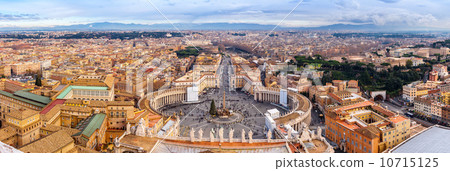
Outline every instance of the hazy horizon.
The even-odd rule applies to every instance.
[[[127,1],[111,0],[93,1],[81,0],[77,2],[57,0],[20,0],[16,1],[0,0],[0,28],[50,27],[105,22],[117,23],[156,24],[186,23],[191,24],[214,23],[239,23],[269,25],[279,25],[284,28],[291,27],[318,27],[339,24],[362,25],[371,25],[382,27],[425,28],[443,30],[450,30],[450,17],[446,12],[446,7],[450,6],[450,2],[442,0],[432,1],[406,0],[372,0],[368,1],[358,0],[282,0],[278,1],[262,0],[231,0],[227,1],[211,0],[194,1],[172,0],[133,0]]]

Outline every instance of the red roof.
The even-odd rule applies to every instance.
[[[55,100],[45,107],[40,113],[41,114],[45,114],[49,112],[52,108],[58,104],[62,104],[67,100],[63,99],[57,99]]]
[[[346,106],[342,107],[337,109],[336,113],[342,113],[340,112],[345,111],[351,109],[363,107],[368,106],[373,106],[374,104],[373,102],[369,101],[363,101],[365,102],[361,102]]]
[[[392,121],[394,123],[398,123],[403,121],[407,119],[401,116],[397,116],[395,117],[389,117],[390,121]]]
[[[393,112],[379,106],[375,105],[373,105],[372,108],[373,109],[389,117],[391,116],[395,116],[395,112],[394,114]]]
[[[440,92],[440,89],[436,89],[434,90],[430,90],[429,89],[428,94],[434,94]]]
[[[358,125],[354,124],[350,124],[344,121],[340,120],[339,120],[335,122],[337,122],[337,123],[351,130],[357,129],[360,128]]]
[[[343,100],[335,94],[333,93],[328,93],[329,96],[334,99],[338,101],[338,102],[342,102]]]

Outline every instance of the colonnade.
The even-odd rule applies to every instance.
[[[187,97],[187,93],[185,89],[186,88],[174,88],[176,89],[171,89],[165,90],[162,92],[154,92],[153,97],[151,97],[153,100],[151,104],[153,109],[158,109],[166,105],[177,103],[182,103],[180,102],[186,101]]]
[[[310,118],[312,105],[309,100],[305,97],[299,94],[292,92],[288,92],[288,104],[291,109],[289,113],[277,119],[275,119],[284,124],[289,124],[294,130],[299,131],[302,127],[302,123],[307,121]],[[279,89],[262,87],[257,87],[254,94],[255,101],[265,102],[280,103],[280,96]]]
[[[279,103],[280,101],[280,96],[278,92],[262,91],[258,91],[260,92],[255,92],[255,100],[257,101],[264,102]]]
[[[186,93],[182,93],[180,94],[173,94],[161,97],[156,99],[156,104],[157,108],[159,108],[166,105],[176,103],[180,103],[184,101],[186,101]]]

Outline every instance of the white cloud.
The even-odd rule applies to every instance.
[[[425,1],[421,0],[379,0],[375,1],[359,0],[306,0],[281,24],[285,26],[318,26],[339,23],[357,24],[368,23],[379,25],[431,26],[444,26],[450,28],[445,22],[450,20],[446,7],[450,6],[450,1],[444,0]],[[75,1],[59,0],[30,0],[12,1],[0,0],[0,11],[4,14],[36,14],[35,20],[17,20],[0,23],[0,27],[6,24],[27,25],[56,25],[107,21],[113,22],[158,23],[166,23],[165,19],[145,0],[79,0]],[[208,22],[242,22],[268,24],[277,24],[300,0],[200,0],[151,0],[172,22],[191,22],[195,23]]]
[[[398,26],[402,25],[407,26],[430,26],[437,23],[438,19],[430,13],[422,14],[404,9],[398,8],[377,8],[372,10],[364,11],[351,11],[343,12],[337,15],[335,15],[333,19],[341,22],[358,23],[373,24],[382,26],[389,25]]]
[[[352,9],[359,9],[360,5],[361,4],[357,1],[359,0],[334,0],[334,3],[338,8],[343,9],[347,9],[345,10]]]

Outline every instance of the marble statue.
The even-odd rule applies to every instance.
[[[268,130],[267,135],[267,141],[270,142],[272,137],[272,133],[271,130]]]
[[[303,129],[301,137],[300,135],[300,140],[303,141],[311,141],[311,136],[309,131],[307,131],[309,130],[305,128],[306,129]]]
[[[302,129],[308,129],[308,127],[306,123],[304,122],[302,122],[301,125]]]
[[[135,131],[136,136],[140,136],[145,137],[146,135],[145,127],[144,123],[144,119],[141,118],[137,126],[136,127],[136,133]]]
[[[317,129],[317,136],[320,140],[322,137],[322,129],[323,128],[319,127]]]
[[[254,142],[253,141],[252,136],[253,136],[253,132],[251,130],[248,132],[249,142],[250,143]]]
[[[120,143],[118,137],[115,137],[114,142],[115,147],[119,147],[120,145]]]
[[[242,129],[241,134],[241,142],[244,143],[245,141],[245,131],[246,130]]]
[[[135,134],[136,130],[136,127],[138,126],[133,126],[133,128],[132,126],[130,130],[131,134]]]
[[[225,138],[223,136],[224,130],[222,126],[219,130],[219,141],[222,142],[223,142],[223,138]]]
[[[130,134],[131,132],[131,124],[128,122],[126,126],[126,134]]]
[[[290,139],[291,139],[292,135],[292,128],[290,128],[287,133],[287,138]]]
[[[232,142],[233,141],[233,137],[234,131],[232,127],[231,130],[229,132],[229,142]]]
[[[198,130],[199,138],[198,136],[200,142],[201,140],[202,142],[203,134],[203,130],[200,128],[199,132]]]
[[[214,138],[215,140],[214,136],[213,129],[211,129],[210,134],[210,142],[214,142]]]
[[[192,127],[190,133],[190,138],[191,142],[194,142],[195,141],[195,137],[194,133],[195,135],[195,131]]]

